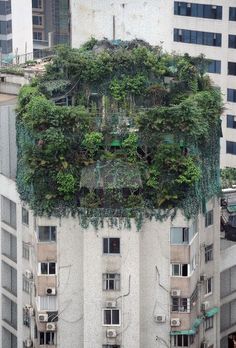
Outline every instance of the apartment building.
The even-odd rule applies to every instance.
[[[63,346],[78,346],[91,348],[124,347],[219,347],[219,273],[218,202],[214,200],[207,205],[208,212],[206,216],[200,215],[197,221],[186,221],[180,214],[173,222],[169,220],[163,223],[151,222],[145,223],[141,231],[137,232],[135,226],[130,230],[105,227],[96,231],[92,228],[83,231],[76,218],[36,218],[19,202],[14,182],[1,174],[1,278],[1,314],[2,348],[29,347],[41,348]]]
[[[32,0],[32,11],[33,31],[34,57],[40,57],[42,50],[46,48],[50,48],[55,45],[62,44],[70,45],[70,9],[68,0],[49,0],[51,1],[43,0]]]
[[[182,54],[187,53],[193,56],[203,54],[210,60],[208,70],[210,76],[216,85],[220,87],[224,97],[225,107],[222,116],[222,122],[223,138],[221,144],[221,167],[236,166],[235,120],[236,108],[235,51],[236,43],[236,9],[234,0],[211,0],[207,1],[203,0],[182,1],[166,0],[156,1],[152,0],[140,1],[131,0],[126,2],[120,1],[115,2],[99,1],[71,1],[71,39],[72,47],[78,47],[92,36],[99,39],[106,37],[112,39],[130,40],[134,38],[139,38],[145,40],[153,45],[160,45],[169,52],[174,51]]]
[[[197,217],[188,220],[178,211],[174,219],[170,217],[162,221],[153,219],[144,221],[141,230],[137,231],[135,222],[131,219],[131,227],[111,225],[108,219],[104,221],[104,226],[96,229],[91,225],[83,229],[79,216],[55,217],[37,216],[20,200],[15,181],[16,161],[15,124],[14,99],[6,95],[2,101],[0,116],[0,166],[0,194],[1,202],[0,215],[1,241],[0,318],[1,342],[2,348],[34,347],[39,348],[74,347],[78,346],[86,348],[143,348],[170,347],[215,348],[219,347],[220,337],[219,305],[220,301],[219,230],[219,203],[216,196],[204,204],[205,208]]]
[[[13,57],[31,52],[33,52],[32,27],[32,17],[31,15],[32,11],[31,0],[24,0],[20,1],[16,0],[4,0],[0,2],[0,19],[1,23],[0,30],[0,37],[1,61],[3,64],[12,62]],[[25,20],[22,19],[21,13],[24,13]]]

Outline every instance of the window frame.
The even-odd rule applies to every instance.
[[[29,226],[29,212],[26,208],[22,207],[22,224],[26,226]]]
[[[190,264],[173,263],[171,263],[171,276],[174,277],[183,277],[185,278],[190,276]],[[175,275],[174,269],[177,265],[179,269],[178,275]],[[183,275],[184,272],[185,274],[185,271],[183,269],[185,266],[187,270],[187,275]]]
[[[42,261],[44,262],[39,262],[38,265],[38,275],[43,276],[53,276],[57,275],[57,262],[53,261]],[[54,263],[55,273],[50,273],[50,265]],[[42,273],[42,264],[46,265],[47,271],[47,273]]]
[[[191,303],[190,302],[190,298],[174,297],[173,295],[171,299],[172,300],[171,309],[171,311],[177,313],[175,312],[186,313],[190,313],[190,307]],[[174,305],[174,301],[176,302]]]
[[[103,291],[120,291],[121,288],[120,283],[120,273],[115,273],[109,272],[107,273],[103,273],[102,276],[102,287]],[[111,282],[112,283],[114,283],[113,288],[110,287]],[[114,275],[114,278],[110,277]]]
[[[205,228],[209,228],[208,227],[213,225],[214,223],[214,214],[213,209],[210,210],[205,213]]]
[[[31,290],[30,292],[31,289],[30,284],[30,280],[23,275],[22,280],[22,289],[25,293],[30,294]]]
[[[205,263],[207,263],[211,261],[213,261],[214,257],[214,247],[213,243],[211,244],[210,244],[206,246],[205,247]]]
[[[55,226],[38,226],[37,229],[37,238],[39,243],[53,243],[57,242],[57,227]],[[40,239],[40,228],[46,229],[47,227],[48,229],[48,239]],[[51,237],[54,236],[53,238]],[[55,240],[54,238],[55,236]]]
[[[40,311],[53,312],[57,312],[58,310],[58,301],[57,296],[45,295],[43,296],[39,296],[37,297],[38,307]],[[53,309],[51,308],[49,307],[53,307]]]
[[[205,331],[207,331],[213,328],[214,326],[214,316],[206,318],[205,317],[204,326]]]
[[[44,25],[44,16],[41,14],[33,14],[32,19],[33,29],[34,27],[38,27],[42,28]],[[38,18],[38,23],[36,23],[38,24],[34,23],[34,18]]]
[[[213,277],[210,277],[206,279],[205,284],[205,297],[211,295],[213,292]],[[210,292],[209,290],[210,288]]]
[[[109,326],[109,327],[113,326],[117,327],[121,326],[121,310],[118,308],[103,308],[102,311],[102,326]],[[113,321],[113,311],[115,311],[119,313],[119,324],[114,324]],[[106,311],[109,312],[107,311],[111,312],[111,323],[109,324],[105,323],[105,313]]]
[[[194,336],[192,335],[176,335],[174,336],[173,337],[173,346],[176,347],[190,347],[190,345],[194,343]]]
[[[121,247],[120,239],[119,237],[103,237],[103,254],[106,255],[120,255],[121,251],[120,245]],[[118,241],[118,245],[117,247],[118,251],[117,252],[110,250],[113,249],[112,243],[116,242],[114,241],[116,240]]]
[[[46,332],[48,331],[38,331],[38,342],[39,346],[52,345],[56,345],[57,343],[56,336],[56,332],[50,331]],[[47,336],[51,337],[50,338],[50,339],[47,344]],[[41,337],[44,336],[43,339],[43,343],[39,343],[41,342]],[[50,340],[52,343],[53,344],[49,344]],[[53,336],[53,340],[52,338]]]

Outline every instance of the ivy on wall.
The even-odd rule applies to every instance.
[[[119,224],[122,220],[129,226],[131,217],[135,219],[139,229],[144,218],[162,219],[171,214],[178,208],[182,209],[188,218],[198,213],[203,199],[208,199],[219,191],[219,152],[220,116],[222,105],[220,92],[211,86],[208,76],[204,74],[205,61],[202,57],[176,56],[163,53],[159,47],[153,47],[142,41],[121,42],[97,41],[93,39],[80,49],[58,48],[53,62],[47,66],[46,74],[20,90],[17,123],[18,162],[17,181],[18,190],[22,199],[27,201],[36,214],[43,214],[61,216],[69,213],[79,214],[81,223],[85,228],[89,222],[97,227],[102,224],[104,217],[109,217],[111,224]]]

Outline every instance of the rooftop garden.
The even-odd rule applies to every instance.
[[[61,216],[70,213],[79,215],[81,223],[85,228],[90,222],[96,227],[103,223],[104,217],[109,217],[111,224],[124,223],[130,226],[130,218],[134,218],[139,229],[144,218],[163,219],[181,208],[187,218],[195,216],[204,202],[219,191],[219,153],[220,119],[222,104],[220,92],[212,86],[208,77],[205,73],[207,62],[201,57],[180,56],[163,53],[159,47],[153,47],[142,41],[121,42],[97,41],[92,39],[79,49],[73,49],[58,47],[53,61],[47,65],[46,73],[31,84],[22,88],[19,95],[17,126],[18,159],[17,184],[21,199],[27,201],[36,214],[43,214]]]

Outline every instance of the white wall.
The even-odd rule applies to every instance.
[[[18,54],[20,55],[33,52],[33,48],[32,17],[32,0],[11,0],[12,6],[12,28],[13,50],[13,54]]]
[[[127,1],[119,0],[71,0],[71,34],[73,47],[78,47],[92,36],[96,38],[101,39],[105,37],[109,39],[113,39],[113,16],[115,16],[115,39],[127,40],[131,40],[136,38],[145,40],[154,45],[165,42],[165,48],[170,49],[171,39],[170,41],[171,25],[171,15],[172,1],[168,0],[131,0]]]

